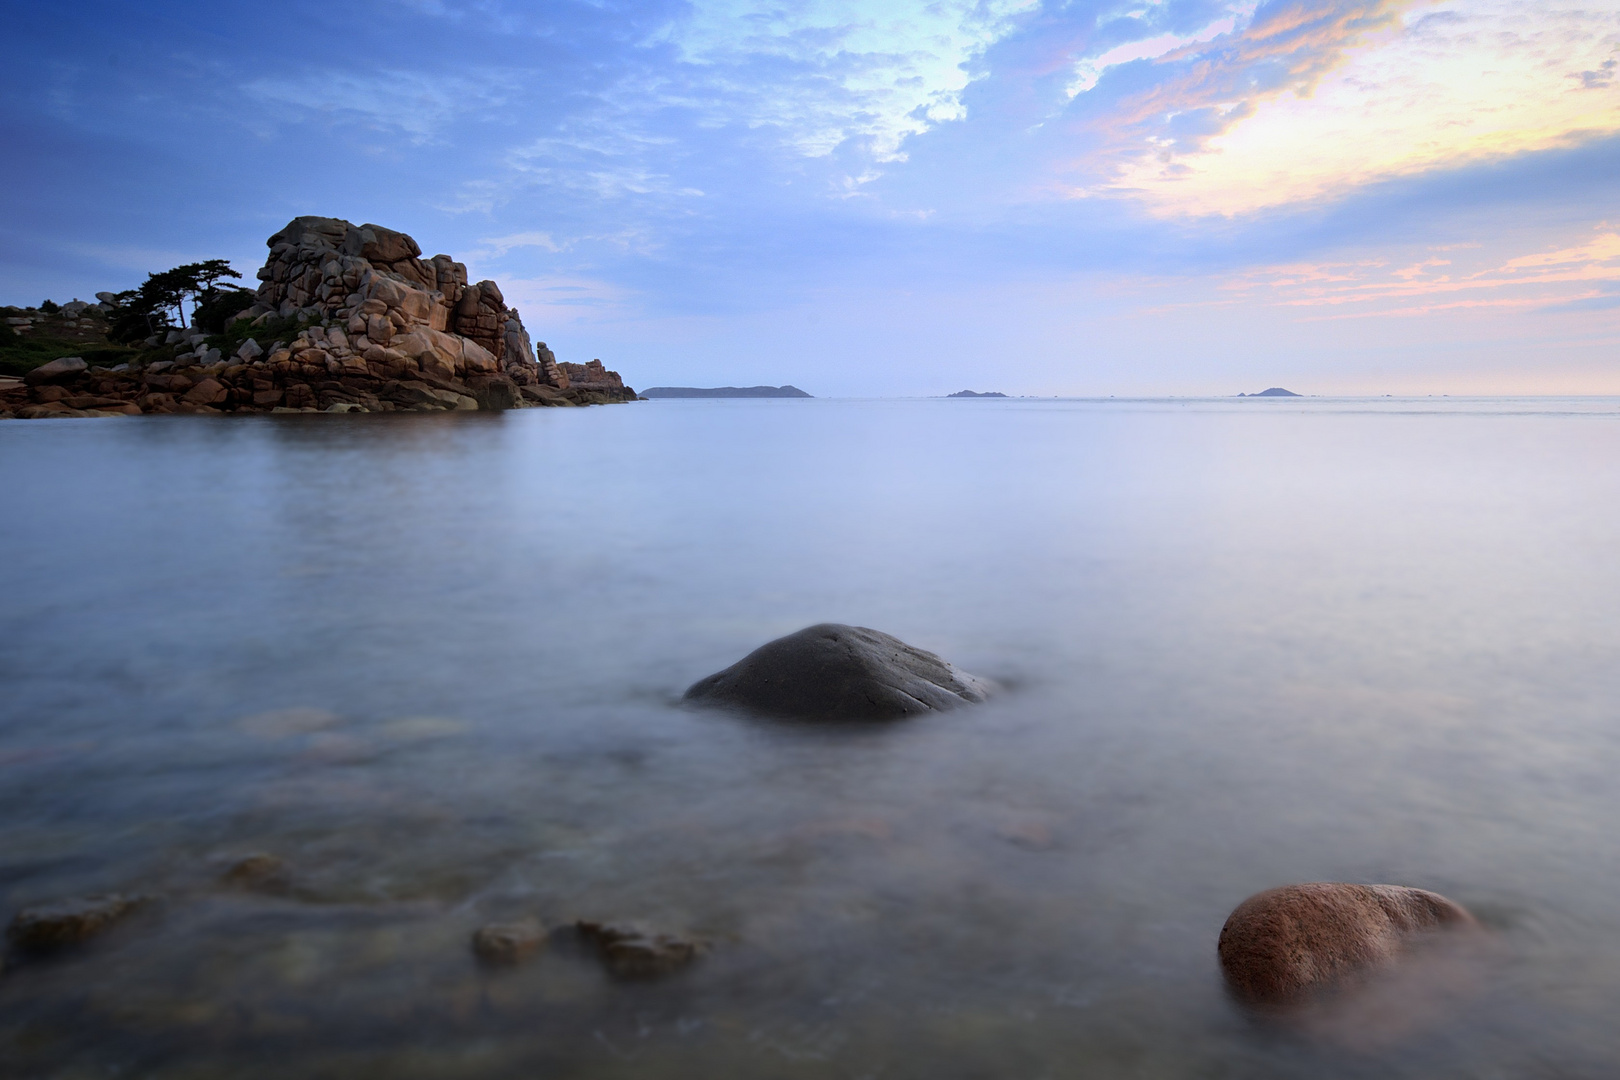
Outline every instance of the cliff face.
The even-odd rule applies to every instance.
[[[258,322],[301,315],[342,324],[366,361],[397,365],[402,357],[440,375],[504,373],[518,385],[543,385],[562,390],[571,389],[570,378],[543,342],[534,347],[516,309],[509,309],[495,281],[468,282],[466,267],[443,254],[422,260],[420,246],[408,235],[371,224],[356,226],[338,219],[303,216],[269,239],[270,258],[259,274],[258,302],[247,313]],[[624,392],[625,386],[616,373],[603,372],[591,390]]]
[[[24,417],[146,412],[326,411],[407,411],[593,404],[636,399],[619,376],[596,361],[586,365],[560,365],[544,343],[533,345],[517,311],[509,308],[494,281],[468,282],[466,267],[443,254],[422,260],[419,245],[408,235],[371,224],[357,226],[339,219],[301,216],[272,237],[254,303],[220,339],[178,329],[148,341],[148,351],[135,363],[106,370],[58,361],[29,374],[27,385],[0,391],[0,413]]]

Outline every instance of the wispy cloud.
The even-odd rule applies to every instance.
[[[467,116],[496,112],[506,107],[513,89],[522,81],[517,73],[483,69],[478,80],[398,69],[372,71],[323,68],[286,75],[260,77],[243,84],[242,91],[258,101],[283,108],[290,106],[333,120],[358,123],[405,134],[412,143],[420,144],[441,139],[456,121]]]
[[[1503,310],[1593,310],[1609,306],[1606,301],[1620,286],[1620,233],[1604,225],[1595,235],[1580,243],[1496,260],[1460,259],[1480,252],[1453,252],[1449,258],[1433,255],[1415,262],[1394,263],[1381,259],[1320,263],[1303,263],[1257,268],[1229,281],[1224,289],[1230,299],[1242,298],[1299,309],[1327,309],[1333,317],[1411,317],[1464,308],[1491,308]]]
[[[1262,9],[1242,32],[1166,54],[1135,75],[1150,82],[1146,89],[1123,92],[1085,116],[1085,125],[1108,139],[1101,164],[1114,160],[1116,171],[1078,193],[1131,193],[1165,213],[1230,214],[1335,195],[1383,178],[1556,147],[1620,129],[1620,87],[1607,77],[1620,36],[1620,11],[1609,8],[1540,6],[1533,13],[1518,0],[1452,0],[1439,7],[1394,0],[1336,3],[1325,0],[1294,0]]]

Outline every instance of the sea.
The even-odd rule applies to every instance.
[[[1620,1063],[1620,399],[1429,398],[685,400],[497,413],[77,419],[0,423],[0,918],[54,899],[118,892],[151,902],[84,947],[45,957],[11,956],[0,979],[0,1076],[36,1078],[873,1078],[1423,1078],[1609,1078]],[[1403,973],[1308,1021],[1246,1012],[1224,989],[1215,944],[1229,911],[1260,889],[1306,881],[1378,882],[1433,889],[1470,908],[1485,927],[1476,955],[1423,982]],[[869,725],[797,724],[683,707],[683,688],[778,636],[824,620],[875,627],[1002,685],[987,705]],[[708,943],[697,962],[660,980],[616,980],[570,929],[577,920],[630,920]],[[481,965],[468,945],[478,926],[531,917],[551,930],[549,945],[515,967]],[[283,860],[273,888],[231,884],[229,867],[257,852]]]

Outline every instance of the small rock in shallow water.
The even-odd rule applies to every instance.
[[[653,978],[669,974],[690,964],[706,951],[707,944],[699,940],[653,931],[638,923],[601,923],[579,920],[575,925],[581,935],[595,945],[611,973],[618,978],[629,979]]]
[[[84,942],[106,931],[118,921],[149,901],[149,897],[114,894],[60,900],[22,910],[13,919],[6,934],[13,947],[25,952],[45,952]]]
[[[1307,883],[1269,890],[1248,898],[1231,913],[1219,936],[1218,951],[1226,982],[1238,998],[1255,1005],[1280,1005],[1295,1002],[1314,990],[1330,987],[1349,977],[1390,963],[1398,958],[1413,937],[1446,928],[1471,929],[1479,925],[1466,909],[1439,894],[1409,887],[1336,883]]]
[[[699,704],[737,708],[761,714],[794,719],[882,720],[983,702],[994,684],[960,671],[936,655],[874,630],[840,624],[819,624],[767,643],[730,667],[699,681],[686,691],[685,700]]]
[[[274,886],[285,882],[285,861],[276,856],[262,852],[249,855],[235,862],[220,878],[224,883],[242,888],[264,888]]]
[[[544,928],[536,920],[527,919],[516,922],[488,924],[474,932],[472,939],[472,949],[479,959],[492,964],[517,964],[539,949],[546,941]]]

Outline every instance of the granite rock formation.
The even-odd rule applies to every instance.
[[[636,394],[596,359],[585,365],[561,364],[543,342],[536,345],[494,281],[468,282],[465,266],[442,254],[423,260],[416,240],[395,230],[321,217],[299,217],[271,237],[255,301],[225,334],[228,357],[209,335],[179,329],[149,340],[140,362],[106,370],[58,359],[26,386],[0,389],[0,414],[26,418],[144,412],[425,411],[595,404],[635,400]],[[232,333],[246,319],[251,336]],[[154,349],[173,349],[153,361]]]
[[[1442,929],[1470,929],[1478,926],[1472,915],[1461,906],[1437,893],[1401,886],[1310,882],[1276,888],[1249,897],[1231,913],[1219,936],[1218,953],[1228,986],[1239,999],[1251,1005],[1276,1006],[1298,1002],[1316,990],[1325,989],[1396,960],[1417,937]]]
[[[984,702],[994,684],[960,671],[936,655],[875,630],[838,624],[819,624],[765,644],[735,664],[692,685],[684,699],[697,704],[734,708],[763,715],[804,720],[886,720]]]

